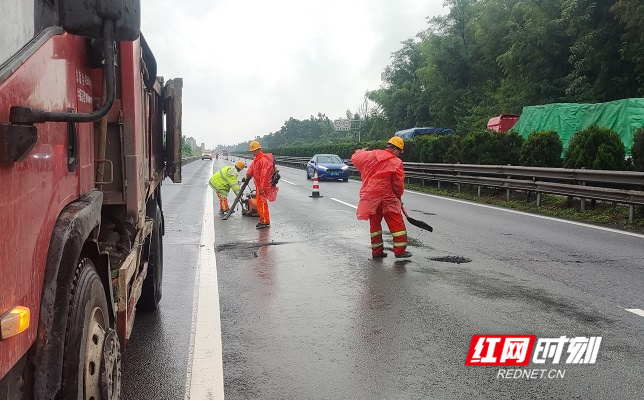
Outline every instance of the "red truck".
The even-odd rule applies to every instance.
[[[487,124],[487,129],[499,132],[506,132],[510,130],[518,121],[520,117],[519,115],[509,114],[502,114],[495,117],[490,118]]]
[[[165,177],[181,182],[181,79],[166,81],[156,75],[156,60],[140,32],[140,0],[37,0],[29,2],[8,2],[3,7],[0,52],[0,260],[0,399],[118,399],[120,395],[120,353],[126,346],[134,323],[135,309],[155,309],[161,299],[164,225],[161,186]]]

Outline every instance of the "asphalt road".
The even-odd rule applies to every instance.
[[[270,204],[271,228],[255,230],[256,219],[235,214],[227,221],[215,219],[215,242],[221,321],[225,394],[227,399],[412,399],[527,398],[640,399],[644,381],[644,318],[625,309],[644,309],[644,238],[465,202],[408,192],[402,197],[412,217],[426,221],[435,227],[432,234],[408,225],[411,260],[396,260],[392,255],[380,261],[370,258],[368,222],[355,219],[359,182],[320,182],[321,199],[310,199],[312,182],[305,179],[305,171],[281,167],[282,180],[277,201]],[[184,185],[163,184],[166,224],[163,299],[158,313],[139,314],[129,347],[124,355],[123,399],[183,399],[189,358],[195,268],[199,248],[204,195],[211,162],[198,161],[184,167]],[[602,336],[595,365],[532,364],[522,368],[566,371],[561,379],[498,379],[499,366],[464,366],[473,335],[534,335],[538,338]],[[391,247],[391,236],[385,233],[385,247]],[[214,161],[215,168],[225,165],[223,160]]]
[[[432,234],[408,225],[413,258],[407,261],[370,258],[368,223],[354,218],[360,183],[320,182],[321,199],[310,199],[312,182],[306,180],[304,171],[281,167],[282,180],[277,201],[270,204],[271,228],[255,231],[256,220],[235,213],[229,220],[215,223],[222,329],[225,393],[227,399],[314,399],[591,398],[640,399],[644,385],[644,318],[625,309],[644,308],[644,238],[606,231],[468,203],[406,192],[403,199],[410,214],[435,226]],[[474,334],[518,334],[545,338],[602,336],[595,365],[556,364],[532,365],[523,368],[566,370],[563,379],[496,379],[500,366],[464,366],[470,343]]]

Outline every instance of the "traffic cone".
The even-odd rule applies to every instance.
[[[317,198],[322,197],[319,192],[319,188],[317,171],[315,171],[314,174],[313,184],[312,195],[308,197]]]

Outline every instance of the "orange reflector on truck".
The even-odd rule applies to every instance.
[[[6,339],[10,337],[18,334],[26,330],[30,324],[30,309],[22,306],[17,306],[3,315],[0,319],[0,340]]]

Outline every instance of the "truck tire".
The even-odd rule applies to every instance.
[[[68,318],[66,327],[61,387],[63,399],[75,399],[116,400],[120,398],[121,370],[120,346],[116,332],[110,328],[109,315],[106,296],[102,283],[91,260],[86,257],[78,262],[72,284]]]
[[[157,309],[162,296],[163,251],[161,223],[162,219],[160,207],[155,204],[153,220],[154,224],[150,237],[145,240],[143,254],[143,260],[148,260],[148,268],[147,275],[143,283],[141,295],[136,308],[146,311]]]

